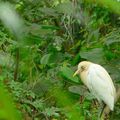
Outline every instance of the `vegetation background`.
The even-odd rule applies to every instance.
[[[0,20],[1,18],[0,27],[0,120],[11,120],[97,120],[98,110],[92,103],[93,96],[86,90],[78,77],[73,78],[72,76],[77,67],[78,63],[83,60],[88,60],[103,65],[107,69],[115,84],[119,85],[120,81],[120,4],[119,0],[44,0],[0,0]],[[120,120],[120,104],[119,100],[115,106],[115,109],[109,117],[110,120]],[[81,96],[84,96],[84,101],[82,101]]]

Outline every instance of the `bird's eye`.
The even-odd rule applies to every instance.
[[[84,71],[85,69],[85,67],[83,66],[81,66],[81,70]]]

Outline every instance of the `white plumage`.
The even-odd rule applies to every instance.
[[[109,106],[110,110],[113,110],[114,108],[114,104],[116,92],[114,85],[110,76],[105,69],[101,66],[97,64],[91,63],[93,62],[84,61],[82,62],[80,62],[78,66],[78,70],[75,72],[74,77],[76,74],[80,74],[81,79],[83,82],[88,88],[95,97],[100,101],[102,100],[105,104]]]

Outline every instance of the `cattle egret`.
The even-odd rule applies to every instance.
[[[77,75],[78,74],[79,74],[81,79],[84,84],[90,91],[98,100],[99,101],[103,101],[110,109],[111,110],[113,111],[114,107],[115,98],[116,92],[114,85],[110,76],[106,70],[101,66],[97,64],[87,61],[83,61],[79,63],[77,71],[75,72],[73,76]]]

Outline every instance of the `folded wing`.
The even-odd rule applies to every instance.
[[[95,64],[91,64],[88,70],[88,76],[87,76],[88,78],[89,86],[88,86],[91,92],[95,95],[98,100],[102,100],[103,101],[108,105],[111,110],[113,110],[114,106],[115,92],[115,88],[114,86],[111,78],[107,72],[102,66]]]

